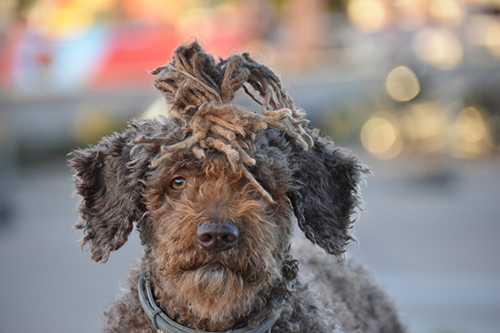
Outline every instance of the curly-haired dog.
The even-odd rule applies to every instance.
[[[107,312],[106,332],[274,332],[405,332],[391,301],[360,266],[340,262],[347,244],[352,238],[349,232],[355,211],[360,203],[358,185],[367,171],[357,160],[308,127],[303,111],[297,108],[284,90],[278,77],[267,67],[251,59],[248,54],[234,55],[217,62],[195,42],[177,48],[171,62],[155,70],[157,88],[164,94],[171,109],[169,116],[161,119],[135,121],[122,133],[103,138],[98,145],[72,152],[69,165],[76,171],[75,180],[77,191],[83,198],[78,209],[83,219],[76,227],[84,231],[83,245],[89,245],[92,260],[106,262],[110,253],[123,245],[136,222],[144,249],[144,254],[128,275],[124,290]],[[311,245],[301,245],[296,260],[291,249],[292,238],[297,224],[309,240],[328,252],[318,251]],[[258,113],[230,103],[240,88],[262,107]]]

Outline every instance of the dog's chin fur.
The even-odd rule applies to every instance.
[[[277,279],[268,274],[262,277],[259,283],[248,284],[242,275],[234,272],[221,265],[207,265],[191,271],[185,271],[175,277],[159,278],[160,289],[157,296],[163,300],[168,300],[167,304],[162,305],[170,316],[180,322],[197,329],[216,331],[225,331],[233,327],[244,317],[250,314],[253,309],[260,308],[263,301],[259,294],[263,293],[264,289],[269,289],[273,283],[277,283]],[[185,305],[180,307],[180,303]],[[176,305],[173,309],[172,304]]]

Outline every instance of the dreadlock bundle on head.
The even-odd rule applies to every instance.
[[[185,140],[173,145],[162,144],[162,138],[151,138],[141,137],[137,139],[136,143],[160,144],[163,155],[153,162],[153,168],[180,149],[190,149],[198,159],[204,158],[206,149],[212,148],[225,154],[234,170],[241,168],[249,180],[255,183],[261,193],[270,200],[269,195],[255,180],[245,167],[255,164],[255,160],[248,155],[247,151],[257,131],[269,126],[283,130],[305,150],[314,145],[311,136],[304,131],[303,124],[308,122],[303,111],[296,108],[293,101],[282,87],[280,80],[272,70],[250,58],[249,53],[234,54],[218,62],[201,47],[196,41],[188,45],[179,46],[175,51],[171,61],[167,65],[159,67],[150,73],[156,75],[155,85],[164,95],[171,109],[170,114],[184,120],[186,130],[191,133]],[[240,106],[229,104],[234,98],[237,91],[242,88],[257,104],[261,105],[261,114],[253,113]],[[256,92],[257,96],[252,93],[251,88]]]

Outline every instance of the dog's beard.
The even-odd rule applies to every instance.
[[[281,274],[273,257],[268,260],[259,260],[255,257],[248,257],[238,258],[236,252],[223,252],[202,256],[198,254],[189,255],[183,254],[185,262],[177,267],[169,269],[165,267],[161,270],[163,277],[162,289],[167,293],[170,302],[186,306],[193,317],[178,320],[192,326],[194,321],[194,327],[219,331],[223,331],[233,327],[238,321],[257,307],[262,305],[263,299],[260,295],[274,285],[281,279]],[[171,313],[175,317],[182,314]],[[203,325],[195,323],[211,323]]]
[[[221,265],[208,265],[187,273],[183,282],[186,287],[184,294],[191,294],[188,298],[193,309],[202,317],[209,317],[215,321],[219,321],[228,315],[232,312],[241,314],[247,312],[252,302],[252,298],[255,292],[253,287],[246,284],[241,275],[234,272]]]

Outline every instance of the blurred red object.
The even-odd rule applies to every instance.
[[[102,57],[94,78],[91,83],[91,88],[117,88],[131,86],[152,85],[152,78],[148,72],[169,62],[174,50],[179,44],[189,42],[179,37],[174,28],[136,27],[121,28],[111,34],[109,44]],[[218,56],[225,57],[239,48],[237,47],[243,44],[243,36],[236,35],[229,32],[221,32],[216,38],[200,40],[205,49]]]
[[[170,28],[164,28],[146,27],[142,28],[132,27],[119,29],[111,35],[109,45],[102,59],[91,85],[93,88],[112,87],[134,86],[153,83],[149,72],[153,69],[168,62],[177,44],[177,37],[174,30]]]

